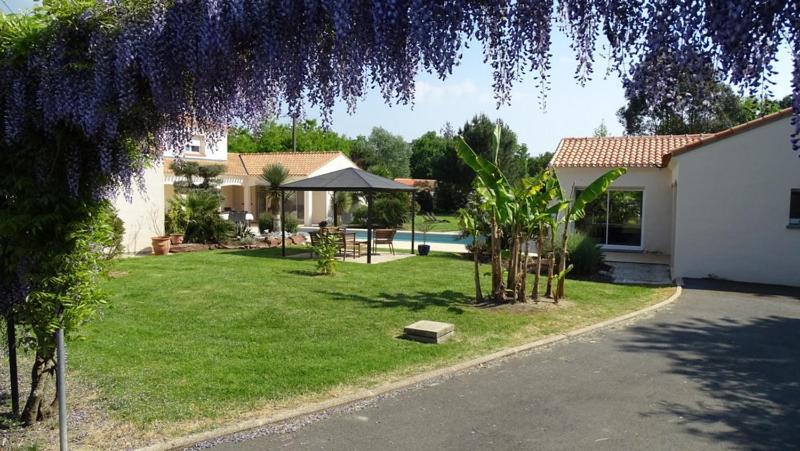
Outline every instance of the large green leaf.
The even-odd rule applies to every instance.
[[[494,209],[498,221],[502,223],[506,222],[511,218],[516,207],[513,192],[509,183],[499,168],[493,163],[480,156],[464,141],[461,136],[456,141],[456,151],[459,156],[475,173],[482,192]]]
[[[585,214],[585,207],[601,195],[606,192],[610,185],[618,178],[628,171],[624,168],[620,167],[611,170],[598,178],[585,188],[575,200],[570,213],[571,219],[581,219]]]

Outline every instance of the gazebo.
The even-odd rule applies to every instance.
[[[411,192],[410,210],[411,214],[411,253],[414,254],[415,230],[414,218],[415,212],[415,198],[414,193],[417,189],[371,173],[357,168],[347,168],[340,170],[288,183],[280,186],[281,194],[281,236],[282,256],[285,256],[285,191],[304,191],[361,192],[366,195],[367,203],[367,264],[371,263],[373,230],[372,203],[374,194],[384,192]],[[334,218],[337,217],[336,206],[334,202]]]

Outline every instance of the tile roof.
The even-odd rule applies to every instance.
[[[665,156],[664,161],[664,165],[668,164],[670,157],[683,154],[697,148],[726,138],[772,122],[781,119],[792,116],[792,108],[787,108],[782,110],[742,124],[733,127],[714,134],[704,136],[702,139],[692,142],[672,151],[670,155]]]
[[[282,152],[260,153],[234,153],[228,152],[226,161],[217,161],[194,158],[186,158],[185,161],[196,161],[202,165],[223,164],[226,168],[224,175],[235,176],[260,175],[264,168],[272,164],[280,163],[286,167],[291,177],[306,177],[342,154],[341,152]],[[165,174],[172,175],[170,164],[174,159],[165,157]]]
[[[638,136],[571,138],[562,139],[551,162],[553,167],[667,167],[672,156],[680,155],[703,146],[792,115],[792,109],[788,108],[719,132],[710,134]]]
[[[268,153],[253,153],[231,154],[239,156],[246,170],[249,175],[260,175],[265,167],[273,164],[280,163],[288,169],[290,176],[307,176],[311,174],[336,158],[345,154],[338,152],[270,152]]]
[[[567,138],[562,139],[551,162],[554,167],[650,167],[663,167],[663,157],[674,150],[698,141],[711,135],[694,134],[692,135],[666,135],[644,136]]]
[[[420,188],[425,189],[435,189],[437,184],[437,180],[431,179],[425,179],[403,178],[395,178],[394,181],[402,184],[407,186]]]

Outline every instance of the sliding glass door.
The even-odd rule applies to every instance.
[[[602,245],[611,247],[630,248],[642,248],[642,226],[643,190],[610,190],[587,206],[585,217],[576,222],[577,229],[597,240]],[[581,190],[577,190],[576,196],[580,194]]]

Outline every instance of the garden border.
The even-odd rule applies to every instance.
[[[202,442],[262,427],[267,425],[305,416],[329,409],[369,399],[431,380],[456,373],[494,361],[611,326],[662,308],[676,301],[682,294],[682,280],[678,280],[673,294],[665,300],[641,309],[613,318],[563,333],[548,336],[535,341],[508,348],[446,367],[429,371],[370,389],[364,389],[352,394],[337,397],[263,417],[246,420],[206,431],[171,439],[140,448],[139,451],[163,451],[187,447]]]

